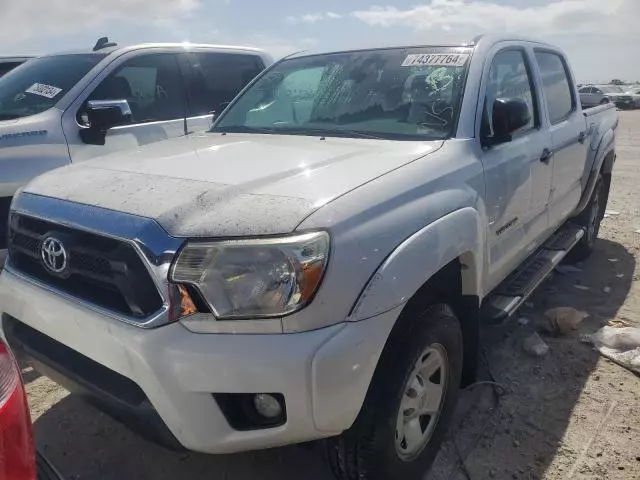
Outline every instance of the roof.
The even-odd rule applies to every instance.
[[[493,44],[503,42],[517,41],[530,43],[534,43],[543,47],[559,50],[558,48],[552,45],[533,38],[503,34],[484,34],[463,42],[457,43],[448,43],[444,44],[438,43],[408,44],[401,44],[395,45],[391,44],[383,45],[379,45],[361,46],[357,48],[347,48],[338,50],[328,51],[321,50],[315,51],[301,51],[290,54],[286,58],[302,57],[327,54],[344,53],[373,50],[412,48],[473,48],[480,44]]]
[[[89,48],[65,51],[44,55],[42,56],[48,56],[66,54],[88,54],[107,55],[114,52],[124,53],[141,49],[150,48],[177,48],[175,49],[205,48],[223,51],[228,51],[251,52],[260,55],[266,55],[265,51],[261,49],[251,47],[239,46],[189,43],[184,42],[182,43],[146,43],[128,46],[121,46],[109,47],[94,51],[93,47]]]

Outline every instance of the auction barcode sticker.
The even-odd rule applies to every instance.
[[[39,83],[35,83],[24,92],[37,95],[51,99],[55,98],[55,97],[63,90],[57,87]]]
[[[469,57],[469,54],[411,54],[406,57],[401,66],[405,67],[410,66],[445,66],[460,67],[465,65]]]

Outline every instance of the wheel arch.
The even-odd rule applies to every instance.
[[[411,314],[434,303],[447,303],[453,310],[461,324],[464,346],[463,384],[469,384],[475,380],[479,340],[480,308],[482,296],[482,281],[485,243],[482,219],[478,211],[470,207],[466,207],[449,214],[421,230],[403,242],[382,264],[364,289],[351,312],[350,320],[357,321],[369,318],[379,313],[401,306],[401,311],[387,339],[387,344],[402,330],[403,324]]]

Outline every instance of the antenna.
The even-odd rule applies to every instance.
[[[93,46],[93,51],[98,51],[105,48],[114,47],[118,44],[114,42],[110,42],[108,37],[102,37],[97,40],[97,41],[94,47]]]

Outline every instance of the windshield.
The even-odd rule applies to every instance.
[[[211,131],[219,132],[238,132],[426,140],[446,139],[453,135],[457,121],[471,48],[421,47],[360,51],[312,56],[289,59],[276,65],[257,80],[218,120]]]
[[[621,87],[615,86],[601,86],[603,87],[599,87],[602,92],[607,93],[624,93],[623,89]]]
[[[105,54],[71,54],[45,57],[31,60],[0,78],[0,121],[20,118],[40,113],[54,106],[65,94],[70,89],[96,65],[104,58]]]

